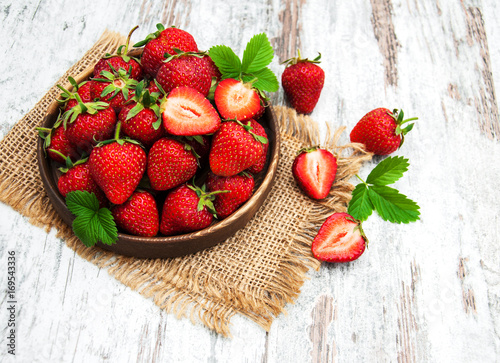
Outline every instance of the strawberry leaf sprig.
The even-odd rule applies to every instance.
[[[279,84],[276,76],[268,66],[272,62],[274,55],[273,49],[266,34],[262,33],[253,36],[247,44],[241,60],[231,48],[225,45],[218,45],[214,46],[209,49],[209,55],[219,69],[222,75],[221,79],[231,78],[238,79],[245,83],[252,83],[253,87],[261,92],[275,92],[279,89]]]
[[[111,212],[108,208],[100,208],[98,199],[95,194],[84,191],[72,191],[67,194],[66,199],[66,204],[68,208],[76,217],[73,222],[72,226],[74,234],[88,247],[94,246],[99,241],[107,245],[112,245],[117,241],[118,237],[117,227]]]
[[[370,173],[365,181],[356,175],[361,181],[355,188],[352,193],[352,198],[348,207],[348,213],[354,218],[360,221],[365,221],[372,213],[375,210],[383,220],[395,223],[407,223],[419,220],[420,208],[417,203],[407,197],[396,189],[388,186],[399,180],[408,169],[409,165],[408,159],[401,157],[388,157],[379,163]]]

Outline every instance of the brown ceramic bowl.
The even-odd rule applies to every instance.
[[[252,197],[236,211],[225,219],[214,223],[205,229],[191,233],[174,236],[140,237],[118,232],[118,241],[112,245],[96,244],[102,248],[123,255],[141,258],[165,258],[176,257],[194,253],[216,245],[231,237],[239,230],[243,228],[259,209],[268,195],[273,185],[279,160],[280,138],[279,126],[271,105],[266,108],[265,113],[259,121],[264,127],[268,133],[269,143],[268,161],[264,170],[256,178],[256,185]],[[74,218],[73,214],[66,208],[65,201],[57,187],[57,181],[60,174],[57,168],[61,166],[45,156],[42,139],[39,139],[37,147],[37,156],[39,168],[44,187],[54,207],[65,222],[70,226]],[[50,128],[56,120],[58,112],[58,104],[55,99],[49,108],[41,126]],[[89,69],[74,79],[79,83],[89,77],[94,69]],[[160,212],[162,206],[158,205]]]

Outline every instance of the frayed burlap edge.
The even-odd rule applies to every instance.
[[[39,178],[30,184],[15,182],[26,178],[24,167],[36,168],[36,134],[33,129],[40,124],[49,105],[60,91],[54,86],[23,119],[18,122],[2,141],[15,139],[26,130],[33,133],[33,145],[29,145],[29,152],[8,156],[18,158],[16,168],[0,178],[0,200],[27,217],[32,224],[49,230],[56,227],[58,237],[80,256],[99,267],[107,270],[110,275],[147,298],[151,298],[159,307],[179,317],[188,317],[195,323],[199,321],[209,328],[225,336],[230,335],[229,322],[236,313],[247,317],[257,323],[265,330],[269,330],[275,317],[284,312],[286,304],[293,303],[299,295],[309,269],[319,269],[320,263],[312,257],[310,250],[311,242],[322,223],[332,212],[345,210],[353,188],[348,179],[357,173],[363,162],[372,158],[358,145],[354,144],[338,147],[338,140],[344,129],[340,128],[333,133],[329,126],[323,146],[337,154],[339,167],[338,175],[330,196],[321,202],[312,202],[309,210],[299,222],[298,231],[292,236],[276,270],[275,276],[264,289],[241,288],[236,293],[229,287],[210,280],[199,271],[193,273],[194,268],[189,265],[189,258],[147,260],[121,256],[96,248],[87,248],[75,237],[70,228],[61,219],[52,207]],[[296,114],[294,110],[276,105],[275,110],[283,137],[299,139],[304,146],[320,144],[320,134],[318,126],[310,117]],[[94,64],[105,52],[113,52],[126,39],[122,34],[106,31],[92,49],[78,62],[67,71],[56,84],[66,84],[68,76],[75,76]],[[347,149],[352,152],[348,157],[341,156]],[[2,145],[2,155],[6,145]]]

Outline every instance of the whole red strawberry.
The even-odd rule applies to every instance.
[[[201,188],[196,187],[189,184],[182,184],[170,192],[166,198],[163,206],[160,227],[160,232],[166,236],[192,232],[208,227],[212,222],[214,218],[214,212],[212,202],[213,194],[207,193]]]
[[[262,144],[263,149],[263,153],[256,163],[250,167],[247,171],[253,174],[257,174],[263,171],[267,160],[267,155],[269,147],[269,142],[267,142]],[[255,134],[268,139],[266,132],[263,126],[255,120],[251,119],[250,122]]]
[[[364,115],[351,131],[350,136],[351,143],[361,143],[366,146],[366,150],[377,155],[388,155],[400,148],[404,141],[404,137],[414,126],[413,122],[404,128],[400,127],[405,123],[419,118],[412,118],[404,120],[404,114],[402,110],[393,109],[392,113],[389,109],[383,108],[377,108]]]
[[[305,148],[300,150],[292,165],[292,173],[299,187],[303,190],[305,194],[314,199],[322,199],[328,196],[336,176],[337,166],[337,158],[329,151],[315,146],[310,148]]]
[[[173,188],[191,179],[196,173],[198,169],[197,159],[188,144],[166,137],[155,142],[149,152],[147,159],[147,172],[152,188],[159,191]]]
[[[137,190],[123,204],[115,205],[111,208],[111,212],[118,227],[131,234],[139,236],[152,237],[157,235],[159,230],[159,214],[154,196],[150,193],[146,191]]]
[[[320,62],[321,53],[315,60],[302,59],[299,52],[298,57],[284,61],[287,65],[282,75],[282,85],[285,93],[291,105],[298,113],[307,114],[311,113],[315,107],[318,101],[324,85],[325,75],[323,69],[316,64]]]
[[[118,116],[118,121],[121,122],[121,128],[123,133],[133,139],[138,141],[147,148],[151,147],[156,141],[165,136],[165,131],[162,126],[159,106],[157,101],[159,94],[152,95],[149,90],[144,88],[144,83],[142,80],[137,86],[131,102],[125,105],[120,112]]]
[[[79,84],[71,77],[68,77],[68,81],[69,81],[73,89],[70,91],[61,85],[57,85],[58,88],[62,90],[62,92],[58,101],[66,112],[79,103],[76,94],[78,94],[82,102],[86,103],[92,101],[90,93],[90,88],[92,81],[85,81]]]
[[[139,62],[135,59],[127,54],[128,52],[129,44],[132,33],[139,27],[135,26],[129,33],[125,45],[119,46],[115,55],[107,54],[102,58],[98,61],[94,67],[93,74],[94,78],[102,77],[101,72],[104,71],[109,71],[123,69],[130,74],[130,78],[137,80],[141,80],[143,76],[142,68]]]
[[[253,176],[245,173],[227,177],[221,177],[209,172],[206,183],[207,187],[210,192],[219,191],[228,191],[215,195],[214,206],[218,219],[224,219],[230,215],[252,196],[253,190],[255,184]]]
[[[88,158],[81,159],[73,163],[70,158],[65,158],[66,167],[59,169],[62,173],[58,180],[58,189],[62,196],[66,197],[69,192],[76,191],[87,191],[95,194],[99,202],[100,207],[105,207],[108,205],[108,201],[103,191],[98,186],[92,178],[90,172]]]
[[[157,31],[148,35],[143,41],[134,44],[134,47],[144,47],[141,59],[141,63],[143,67],[144,72],[154,78],[165,60],[165,54],[174,55],[176,49],[186,52],[197,52],[198,48],[193,36],[187,32],[178,28],[172,27],[166,28],[166,30],[162,24],[157,24]]]
[[[358,259],[363,253],[367,243],[367,239],[361,227],[361,223],[346,213],[335,213],[325,220],[313,241],[311,249],[314,257],[320,261],[333,262],[348,262]]]
[[[70,159],[76,160],[77,152],[68,140],[64,128],[62,124],[62,119],[59,118],[56,122],[52,128],[45,128],[39,127],[35,129],[39,132],[39,136],[44,140],[43,146],[45,151],[50,158],[55,161],[61,163],[65,163],[66,156],[72,158]]]
[[[66,130],[66,136],[71,145],[77,148],[89,153],[94,145],[98,142],[111,138],[114,132],[116,124],[116,114],[113,108],[109,107],[109,104],[105,102],[94,102],[82,103],[78,95],[79,103],[63,114],[63,123]]]
[[[147,159],[146,154],[142,147],[130,140],[119,139],[120,125],[118,122],[114,139],[104,141],[95,146],[92,151],[89,158],[90,170],[91,175],[94,180],[104,192],[109,200],[115,204],[122,204],[132,195],[142,178],[146,168],[146,163]]]
[[[254,133],[254,129],[249,121],[245,124],[238,121],[229,120],[222,123],[221,127],[213,136],[209,159],[210,168],[214,174],[221,176],[231,176],[239,173],[257,163],[263,154],[263,143],[267,143],[267,139]]]
[[[160,68],[156,76],[156,80],[167,94],[176,87],[184,86],[188,86],[195,89],[200,92],[203,96],[207,96],[210,90],[212,80],[210,70],[207,62],[200,53],[191,53],[179,52],[178,54],[168,57]]]

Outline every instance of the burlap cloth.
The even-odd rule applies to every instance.
[[[282,139],[276,182],[267,200],[246,227],[220,245],[193,255],[172,259],[139,259],[122,256],[96,248],[86,248],[75,236],[54,210],[43,188],[36,160],[36,144],[38,135],[34,128],[41,124],[49,105],[61,92],[55,86],[18,122],[0,143],[0,200],[27,217],[31,223],[49,230],[56,228],[61,239],[80,256],[107,271],[118,280],[151,300],[161,308],[180,317],[189,316],[193,322],[200,321],[209,328],[226,336],[230,334],[230,319],[237,313],[250,318],[268,331],[274,318],[284,311],[285,305],[296,300],[309,269],[319,269],[320,263],[311,256],[310,246],[316,232],[327,216],[336,211],[345,211],[353,188],[349,181],[365,161],[371,158],[358,144],[336,145],[344,129],[333,131],[328,128],[326,139],[320,140],[319,127],[310,117],[297,115],[293,110],[277,105],[274,109],[279,121]],[[291,166],[297,151],[303,146],[317,144],[321,144],[338,155],[338,174],[330,195],[323,203],[315,202],[303,195],[296,186],[291,173]],[[56,84],[66,84],[69,76],[76,76],[107,52],[113,52],[126,41],[123,35],[106,31],[99,40],[81,59],[66,72]]]

